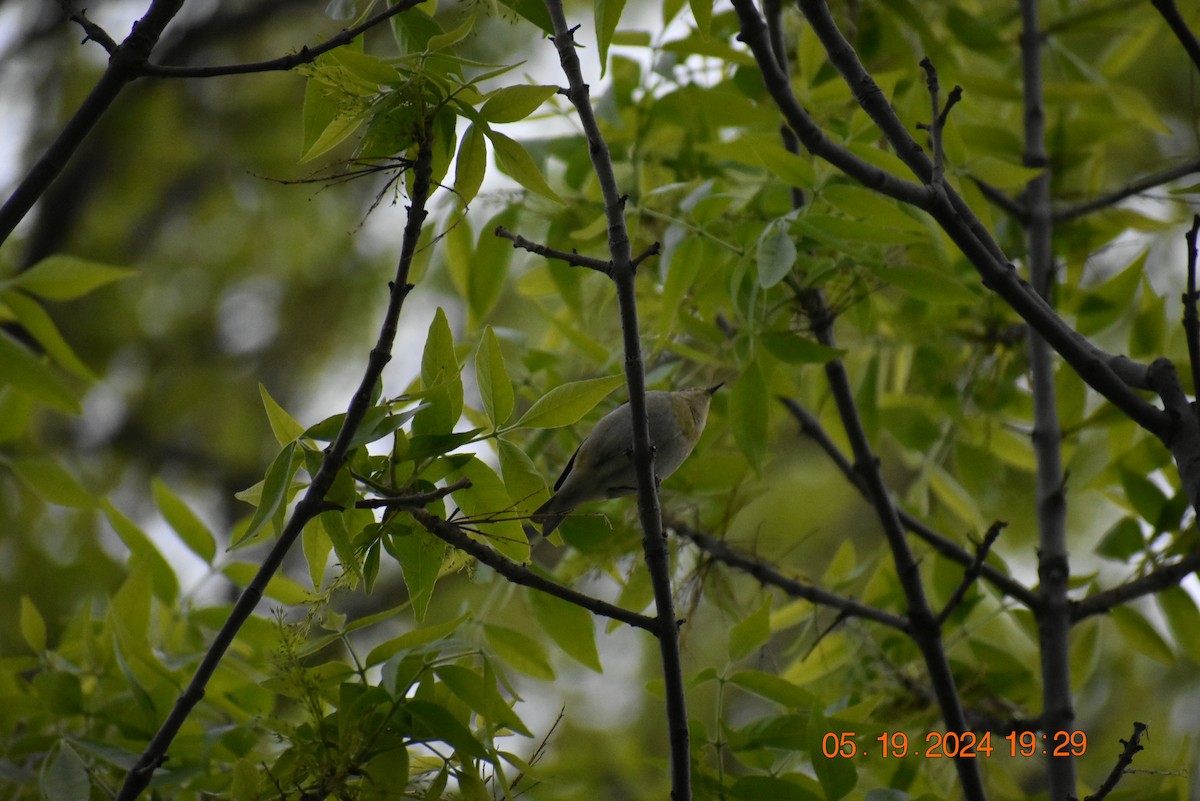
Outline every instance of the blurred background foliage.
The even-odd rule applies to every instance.
[[[153,731],[234,595],[239,562],[253,562],[257,551],[223,552],[254,509],[233,496],[260,480],[278,451],[258,385],[305,427],[345,408],[374,338],[399,246],[405,194],[389,173],[341,181],[357,137],[303,164],[307,72],[192,80],[143,79],[128,88],[0,255],[0,276],[16,276],[55,253],[126,268],[131,275],[69,300],[39,300],[94,380],[63,372],[83,406],[79,415],[57,413],[0,386],[0,643],[5,797],[34,797],[34,778],[86,764],[97,799],[129,750]],[[874,515],[775,400],[782,394],[813,409],[839,443],[841,431],[794,287],[822,286],[840,315],[836,328],[865,422],[904,507],[967,548],[997,518],[1010,523],[992,559],[1033,584],[1036,530],[1024,329],[1015,315],[983,290],[967,262],[927,220],[778,145],[778,119],[724,4],[698,22],[680,0],[626,7],[601,78],[591,4],[568,4],[626,200],[635,253],[661,241],[663,254],[643,264],[637,287],[651,388],[725,382],[696,455],[664,487],[666,512],[825,587],[903,612]],[[386,554],[372,593],[336,584],[337,569],[326,570],[327,600],[277,626],[270,611],[316,577],[297,548],[275,597],[242,635],[201,716],[214,729],[185,731],[170,797],[279,795],[256,767],[278,756],[276,737],[319,755],[327,740],[300,724],[304,708],[348,709],[342,673],[286,684],[297,666],[342,664],[380,681],[352,658],[419,626],[449,625],[430,663],[504,664],[499,684],[533,736],[504,738],[504,748],[539,757],[531,798],[663,798],[665,746],[647,639],[599,624],[575,643],[554,613],[485,569],[451,572],[436,585],[425,621],[413,615],[401,573]],[[818,774],[820,728],[935,730],[940,727],[913,644],[892,632],[776,596],[675,541],[700,797],[761,795],[768,777],[803,799],[885,788],[955,797],[947,760],[861,762],[856,781]],[[470,365],[490,325],[517,391],[518,415],[555,385],[622,372],[616,303],[604,277],[524,254],[490,233],[498,224],[558,248],[605,255],[603,215],[585,144],[560,96],[517,125],[494,113],[491,127],[519,141],[548,182],[548,195],[516,157],[489,166],[477,198],[438,192],[383,395],[398,396],[415,379],[435,308],[446,309],[466,387],[465,429],[486,422]],[[1043,4],[1049,144],[1056,202],[1064,209],[1197,157],[1197,74],[1148,3],[1052,0]],[[950,178],[1017,261],[1025,248],[1020,223],[985,199],[980,181],[1014,199],[1033,173],[1022,166],[1021,90],[1015,3],[980,0],[931,6],[891,1],[834,4],[861,56],[910,129],[929,117],[921,56],[966,92],[946,131]],[[1194,579],[1179,592],[1076,627],[1073,644],[1078,721],[1090,740],[1080,779],[1094,789],[1135,719],[1151,722],[1152,744],[1137,764],[1163,773],[1126,780],[1144,798],[1195,798],[1197,704]],[[1195,547],[1194,527],[1167,452],[1060,368],[1073,567],[1080,594],[1113,584]],[[1186,362],[1178,299],[1183,283],[1182,225],[1196,191],[1185,179],[1058,226],[1056,304],[1080,330],[1111,351]],[[62,126],[104,67],[103,54],[51,3],[0,3],[0,85],[8,118],[1,179],[10,187]],[[360,11],[334,2],[188,3],[155,53],[159,64],[221,64],[275,57],[334,34]],[[984,586],[950,620],[950,653],[968,708],[991,720],[1031,719],[1039,713],[1037,639],[1028,615]],[[522,3],[439,3],[434,17],[443,32],[471,26],[452,50],[472,76],[492,64],[520,64],[480,88],[563,83],[552,49]],[[569,549],[542,554],[559,578],[639,609],[649,599],[630,502],[616,501],[563,527]],[[888,168],[896,164],[800,19],[788,13],[796,94],[835,140]],[[578,426],[506,434],[551,482],[602,405]],[[993,757],[982,768],[995,798],[1037,797],[1039,760]],[[134,2],[96,2],[86,11],[118,39],[142,9]],[[931,597],[943,604],[962,570],[922,550]],[[442,763],[417,753],[403,772],[437,791]],[[448,793],[500,798],[499,781],[482,791],[459,762]],[[403,698],[406,658],[366,661]],[[216,533],[218,568],[208,566],[180,528]],[[314,630],[345,631],[346,622],[399,606],[401,611],[330,642]],[[398,49],[386,27],[365,37],[364,52],[390,59]],[[156,650],[129,666],[118,655],[141,640]],[[790,684],[767,691],[742,669],[780,676]],[[294,758],[274,764],[273,780],[304,773]],[[501,463],[490,440],[470,446],[488,466]],[[511,503],[536,506],[505,471]],[[491,706],[491,723],[521,730]]]

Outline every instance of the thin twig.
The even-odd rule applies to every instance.
[[[355,503],[355,508],[371,509],[376,508],[422,508],[430,503],[443,498],[459,490],[471,487],[471,481],[467,478],[463,478],[453,484],[426,492],[403,495],[360,500]]]
[[[1101,801],[1110,794],[1117,785],[1132,763],[1134,757],[1144,747],[1139,743],[1148,730],[1147,724],[1135,721],[1133,733],[1129,740],[1118,740],[1123,745],[1123,749],[1111,771],[1094,794],[1085,797],[1084,801]]]
[[[928,130],[930,137],[930,148],[933,155],[933,167],[930,181],[931,185],[939,186],[943,183],[945,166],[944,161],[943,132],[950,111],[962,98],[962,88],[956,85],[949,95],[943,109],[940,104],[940,90],[938,74],[931,60],[927,56],[919,62],[926,75],[931,104],[931,121],[929,125],[918,124],[918,128]]]
[[[974,176],[970,176],[971,180],[979,189],[985,200],[1003,211],[1017,221],[1023,224],[1028,220],[1028,211],[1024,204],[1017,200],[1010,197],[1000,189]]]
[[[596,258],[583,255],[573,250],[569,252],[552,248],[510,231],[502,225],[498,225],[493,232],[495,236],[510,240],[515,248],[521,249],[549,259],[564,261],[569,265],[591,269],[611,277],[613,272],[613,266],[611,261]]]
[[[204,78],[290,70],[300,65],[310,63],[321,55],[351,42],[360,35],[393,17],[418,5],[426,0],[401,0],[358,25],[348,29],[314,46],[304,46],[296,53],[264,61],[223,65],[191,67],[145,63],[138,74],[151,77],[168,78]]]
[[[1185,237],[1187,244],[1187,291],[1183,296],[1183,325],[1186,336],[1194,397],[1200,392],[1200,315],[1198,315],[1197,304],[1200,295],[1197,291],[1197,236],[1200,231],[1200,214],[1195,214],[1192,227]]]
[[[719,561],[751,575],[763,584],[776,587],[793,597],[807,600],[814,604],[839,610],[843,615],[877,622],[903,632],[909,632],[909,622],[905,618],[810,584],[783,575],[770,563],[740,553],[722,541],[680,523],[672,522],[668,528],[694,543],[698,548]]]
[[[371,351],[362,379],[348,406],[342,427],[323,457],[320,467],[253,579],[242,592],[200,663],[190,683],[126,777],[115,801],[132,801],[146,788],[154,772],[166,759],[169,746],[194,707],[203,697],[206,686],[238,632],[257,606],[269,581],[308,522],[324,510],[324,498],[348,456],[352,439],[371,406],[374,389],[391,355],[403,304],[413,287],[408,280],[413,259],[427,213],[426,206],[431,189],[433,145],[426,130],[414,165],[411,197],[395,278],[390,284],[389,301],[375,346]]]
[[[965,598],[968,590],[979,578],[991,548],[1008,523],[1001,521],[996,521],[989,528],[983,540],[977,547],[975,558],[965,571],[962,579],[940,613],[936,616],[936,621],[939,626],[943,626],[949,617]]]
[[[118,45],[112,37],[100,26],[89,19],[86,15],[86,11],[76,11],[68,0],[58,0],[59,4],[68,15],[69,19],[79,25],[84,31],[85,37],[81,44],[85,43],[90,40],[99,43],[110,56],[116,51]]]

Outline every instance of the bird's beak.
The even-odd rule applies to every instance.
[[[726,382],[721,382],[706,389],[707,394],[711,396],[715,394],[724,384]]]

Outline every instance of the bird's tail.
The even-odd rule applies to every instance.
[[[529,519],[533,522],[524,524],[525,533],[532,540],[539,536],[549,537],[563,521],[570,510],[560,510],[556,505],[557,494],[533,512]],[[540,524],[542,528],[538,531],[533,524]]]

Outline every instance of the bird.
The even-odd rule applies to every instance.
[[[627,401],[603,417],[580,444],[555,484],[553,495],[532,514],[532,519],[542,523],[542,536],[549,536],[576,507],[587,502],[630,495],[637,493],[637,481],[633,455],[633,430],[631,409]],[[723,384],[706,388],[695,387],[677,391],[650,391],[645,394],[651,445],[654,450],[654,466],[657,484],[670,476],[691,454],[705,426],[712,396]],[[536,530],[526,525],[527,534],[536,535]]]

